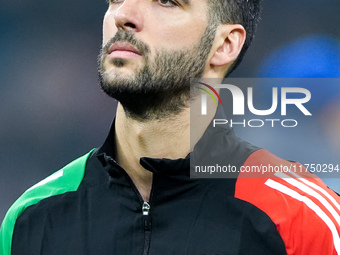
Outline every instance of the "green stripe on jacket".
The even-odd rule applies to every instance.
[[[0,255],[11,255],[12,242],[12,238],[16,221],[19,216],[24,212],[27,207],[37,204],[40,201],[46,198],[62,194],[69,192],[76,191],[83,179],[87,160],[93,150],[92,149],[89,153],[75,160],[61,169],[24,192],[11,207],[8,211],[2,223],[0,230]]]

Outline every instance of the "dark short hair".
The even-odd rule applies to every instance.
[[[211,21],[217,24],[241,24],[245,28],[246,32],[246,38],[245,43],[238,57],[234,62],[225,75],[227,76],[240,64],[247,50],[251,44],[254,38],[257,25],[260,19],[261,7],[261,0],[208,0],[209,4],[209,9],[210,17]]]

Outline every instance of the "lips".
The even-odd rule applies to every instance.
[[[112,58],[132,58],[141,57],[141,53],[134,47],[130,44],[125,42],[117,42],[115,43],[109,47],[108,54],[109,57]]]

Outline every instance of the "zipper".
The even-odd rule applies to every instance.
[[[148,255],[149,253],[150,244],[151,240],[151,220],[150,211],[151,205],[150,207],[150,202],[152,198],[153,192],[154,179],[153,178],[151,191],[150,195],[149,202],[144,201],[142,197],[137,188],[128,174],[124,171],[128,180],[130,181],[131,185],[138,197],[142,205],[142,216],[144,232],[144,238],[143,255]]]
[[[143,217],[144,216],[149,216],[150,206],[148,202],[144,202],[142,208]]]
[[[127,173],[114,159],[110,157],[109,159],[112,160],[115,165],[119,167],[126,177],[136,194],[138,198],[142,205],[142,213],[144,232],[144,242],[143,255],[148,255],[149,253],[150,244],[151,238],[151,227],[150,206],[150,202],[146,202],[142,197],[136,186],[129,175]],[[153,177],[151,191],[149,201],[151,201],[153,193],[154,181],[154,175]]]
[[[143,255],[148,255],[150,246],[151,236],[151,219],[149,214],[150,210],[150,204],[147,202],[143,202],[142,210],[144,227],[144,244]]]

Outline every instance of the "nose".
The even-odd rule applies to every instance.
[[[137,0],[124,0],[124,1],[117,9],[114,17],[116,26],[118,29],[129,30],[133,30],[131,31],[137,32],[141,31],[143,27],[143,21],[141,1]]]

